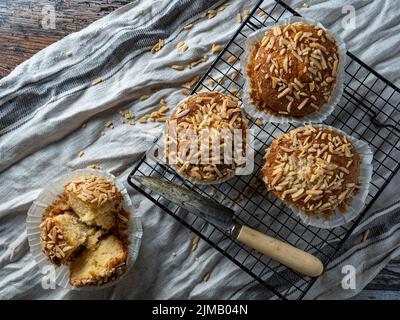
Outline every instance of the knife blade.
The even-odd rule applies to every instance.
[[[133,178],[144,186],[155,192],[192,213],[202,218],[220,229],[231,236],[235,236],[241,226],[233,221],[234,211],[231,209],[216,202],[206,198],[195,192],[185,187],[169,182],[146,176],[133,176]]]
[[[321,275],[324,269],[321,261],[316,257],[285,242],[278,240],[249,227],[240,224],[234,221],[234,211],[189,189],[171,182],[165,181],[152,177],[135,175],[131,177],[143,186],[161,195],[167,199],[194,214],[202,218],[212,224],[240,242],[268,256],[294,270],[300,273],[313,277]]]

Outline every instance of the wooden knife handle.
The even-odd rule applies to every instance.
[[[318,258],[287,243],[280,241],[260,232],[243,225],[236,239],[242,243],[266,255],[288,267],[298,272],[308,276],[315,277],[321,275],[323,271],[323,264]]]

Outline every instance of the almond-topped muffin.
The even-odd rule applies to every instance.
[[[312,216],[322,213],[327,217],[338,209],[344,213],[352,199],[359,191],[359,180],[361,159],[352,143],[342,134],[330,128],[315,128],[311,126],[306,126],[291,131],[275,139],[267,150],[264,158],[265,164],[262,170],[264,181],[268,189],[279,198],[292,204],[305,213]]]
[[[79,216],[81,221],[92,226],[98,226],[106,230],[112,229],[115,225],[115,214],[121,210],[122,195],[114,183],[100,176],[92,175],[90,176],[84,176],[74,179],[65,186],[65,194],[67,195],[68,203],[76,214]]]
[[[190,96],[177,106],[167,124],[165,137],[167,161],[176,167],[179,173],[189,179],[196,182],[216,182],[233,176],[237,168],[245,163],[246,152],[247,122],[242,113],[239,102],[236,98],[217,92],[207,92]]]
[[[336,84],[340,60],[338,47],[334,38],[328,31],[318,26],[302,22],[297,22],[288,25],[276,26],[266,32],[261,41],[255,44],[252,50],[246,71],[250,81],[250,96],[252,101],[259,110],[273,115],[285,117],[303,117],[318,110],[329,101]]]

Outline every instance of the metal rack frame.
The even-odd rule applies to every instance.
[[[356,220],[344,226],[328,230],[305,226],[280,200],[267,194],[258,175],[261,168],[264,149],[278,136],[294,128],[294,125],[258,124],[250,118],[250,127],[255,129],[255,170],[250,176],[238,176],[224,183],[212,187],[195,185],[179,176],[169,167],[151,157],[143,156],[128,177],[128,183],[224,255],[257,280],[280,299],[302,299],[317,279],[301,275],[244,246],[227,236],[221,231],[175,205],[168,200],[137,184],[131,177],[136,174],[157,176],[162,179],[185,185],[205,196],[235,209],[237,221],[250,226],[316,255],[321,259],[326,267],[387,185],[400,168],[400,89],[348,51],[345,69],[346,78],[343,97],[333,113],[325,122],[369,143],[374,152],[374,171],[369,193],[364,210]],[[217,90],[231,95],[233,87],[239,95],[245,82],[240,74],[239,60],[243,52],[243,42],[248,35],[271,21],[278,21],[291,15],[300,15],[282,1],[276,0],[274,6],[265,9],[261,0],[253,9],[207,71],[201,78],[192,93]],[[230,56],[237,57],[234,63],[227,62]],[[234,71],[240,75],[236,78],[231,76]],[[258,12],[264,12],[263,17]]]

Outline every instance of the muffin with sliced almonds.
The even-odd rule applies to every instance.
[[[177,105],[167,124],[165,135],[165,153],[168,163],[175,167],[179,174],[194,182],[203,183],[217,183],[228,179],[234,176],[235,170],[244,164],[246,155],[247,122],[242,113],[239,101],[234,97],[217,92],[206,92],[190,96]]]
[[[255,43],[252,49],[246,69],[249,82],[249,94],[253,105],[261,112],[280,117],[301,118],[309,115],[319,110],[329,102],[336,86],[340,60],[339,48],[333,35],[325,29],[316,25],[304,22],[296,22],[285,25],[276,26],[266,31],[261,41]]]
[[[264,156],[264,165],[262,173],[267,189],[278,197],[294,206],[309,216],[322,214],[328,217],[338,209],[345,213],[353,198],[360,191],[359,178],[360,174],[361,158],[353,144],[343,135],[332,128],[305,126],[288,132],[274,140]]]
[[[92,174],[77,177],[70,180],[64,185],[64,192],[52,203],[47,207],[42,217],[42,222],[40,226],[41,235],[40,239],[42,251],[52,263],[58,266],[67,265],[70,271],[69,280],[70,284],[76,287],[89,286],[98,286],[114,280],[126,270],[129,252],[128,247],[130,243],[128,234],[129,214],[122,208],[123,197],[121,192],[114,182],[102,176]]]

